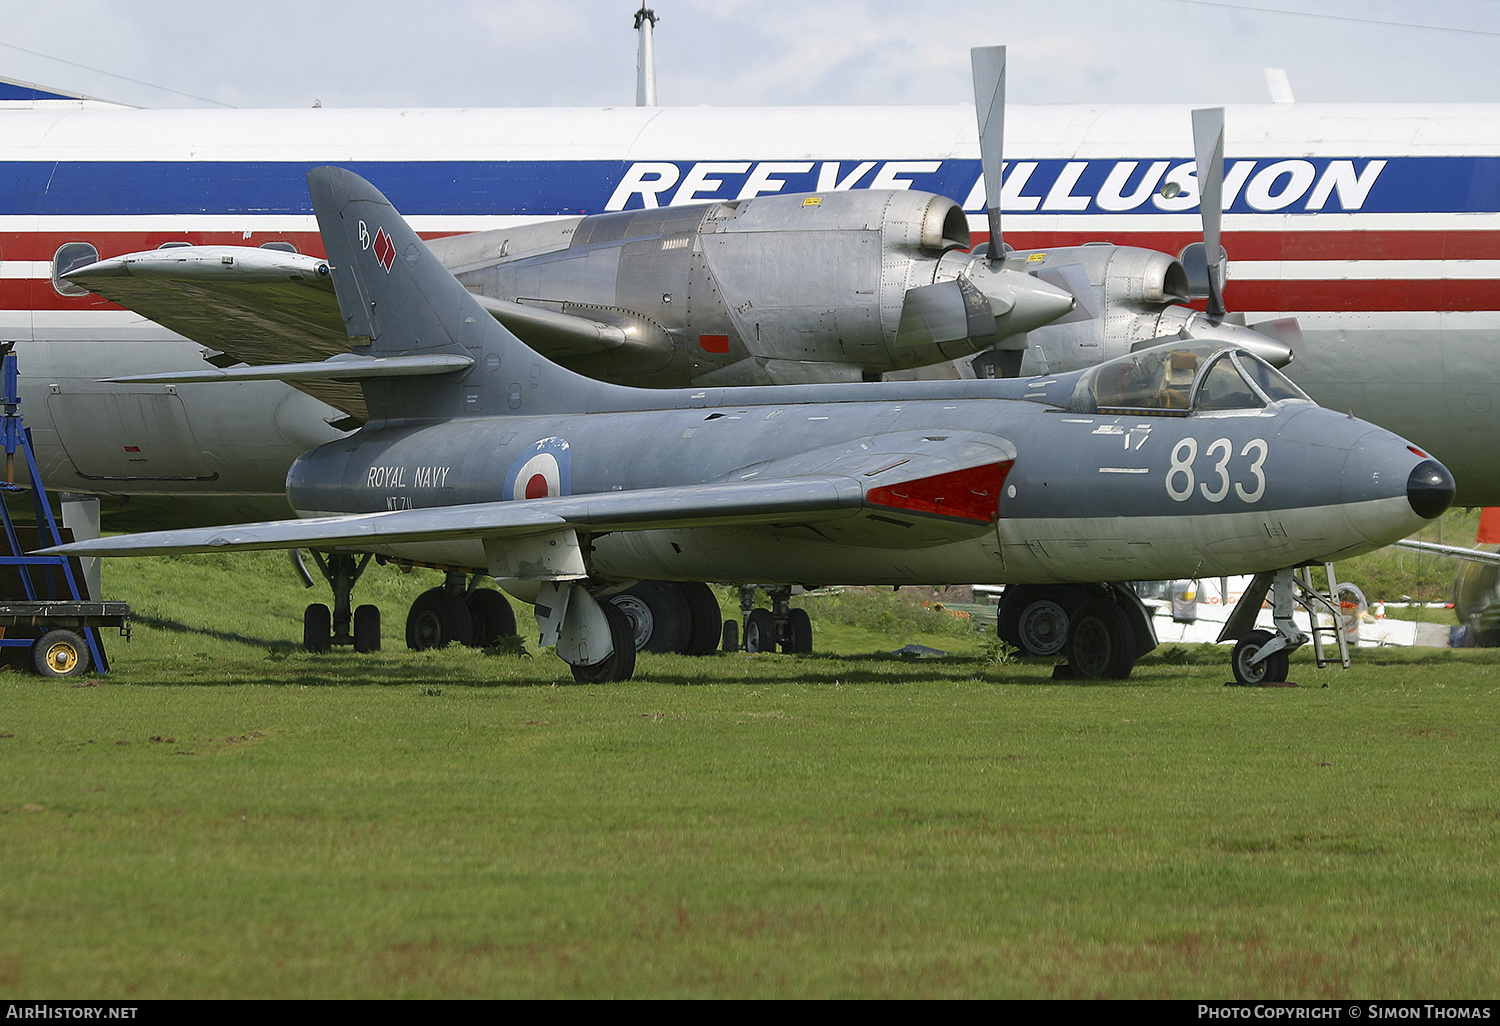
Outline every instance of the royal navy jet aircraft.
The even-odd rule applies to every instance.
[[[75,542],[58,550],[82,556],[304,547],[446,568],[450,587],[426,593],[413,607],[407,628],[451,636],[473,626],[461,581],[472,572],[531,583],[544,644],[554,644],[579,680],[621,680],[632,674],[636,650],[624,614],[595,595],[630,580],[885,584],[940,581],[1075,582],[1265,573],[1368,551],[1407,535],[1450,505],[1454,482],[1442,464],[1386,430],[1315,405],[1283,376],[1249,352],[1215,343],[1185,342],[1149,349],[1086,371],[1037,379],[689,389],[635,389],[579,376],[535,353],[490,316],[371,184],[345,169],[319,168],[307,176],[351,350],[320,364],[282,367],[282,375],[359,381],[370,418],[361,430],[302,455],[289,471],[286,494],[303,519]],[[1141,610],[1122,589],[1102,588],[1068,625],[1067,657],[1080,675],[1122,677],[1155,640]],[[1251,632],[1235,647],[1235,673],[1252,679],[1270,672],[1296,638]],[[355,611],[355,631],[368,636],[379,624]]]

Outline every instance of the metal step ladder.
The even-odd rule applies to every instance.
[[[9,499],[22,492],[32,493],[39,547],[61,545],[63,540],[40,478],[29,430],[21,420],[16,357],[11,342],[0,345],[0,373],[3,377],[3,394],[0,398],[0,437],[5,449],[5,477],[0,483],[0,513],[7,547],[0,557],[0,567],[14,567],[26,600],[0,598],[0,626],[5,627],[0,647],[33,647],[37,634],[53,627],[77,631],[83,638],[94,668],[101,674],[108,671],[108,661],[96,626],[101,623],[120,626],[127,635],[129,611],[127,604],[92,601],[82,593],[69,558],[58,555],[28,555],[12,515]],[[30,636],[15,637],[11,631],[31,627]],[[18,472],[25,480],[17,482]]]
[[[1351,666],[1350,650],[1345,627],[1345,620],[1333,563],[1325,563],[1326,591],[1320,589],[1314,584],[1311,566],[1299,567],[1292,576],[1296,589],[1296,601],[1308,614],[1313,652],[1319,670],[1334,660],[1326,654],[1324,637],[1332,635],[1337,647],[1342,668],[1347,669]]]

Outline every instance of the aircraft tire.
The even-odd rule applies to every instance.
[[[355,609],[353,617],[353,648],[358,653],[367,653],[379,651],[381,647],[381,620],[379,608],[372,604],[363,604]]]
[[[810,654],[813,649],[813,630],[809,615],[805,609],[799,608],[789,609],[787,625],[788,636],[783,646],[783,651],[790,654]]]
[[[1004,592],[996,614],[996,631],[1001,640],[1016,647],[1023,655],[1035,657],[1057,656],[1065,650],[1070,613],[1081,604],[1081,596],[1071,593],[1068,588],[1031,585],[1012,585]]]
[[[607,601],[599,604],[609,625],[613,650],[609,656],[597,663],[589,665],[571,665],[572,673],[576,682],[591,684],[621,682],[629,680],[633,674],[636,661],[636,649],[634,645],[634,631],[630,620],[623,611]]]
[[[77,676],[87,673],[91,666],[91,658],[86,642],[79,634],[67,629],[54,629],[46,633],[34,643],[31,649],[32,666],[36,673],[43,677],[54,678]]]
[[[1255,630],[1248,633],[1235,644],[1231,657],[1231,668],[1237,684],[1253,686],[1268,682],[1285,682],[1289,667],[1289,653],[1284,649],[1267,657],[1259,664],[1251,663],[1250,655],[1274,638],[1272,632],[1264,630]]]
[[[1117,606],[1107,601],[1092,601],[1081,607],[1068,624],[1066,646],[1068,663],[1076,679],[1125,679],[1130,675],[1135,659],[1135,642],[1128,624]]]
[[[324,653],[330,651],[332,644],[332,619],[329,607],[325,604],[315,603],[307,606],[304,611],[303,624],[303,649],[309,652]]]
[[[662,653],[686,651],[691,631],[690,609],[686,598],[676,583],[645,580],[607,598],[606,603],[622,611],[629,621],[636,650]]]
[[[1018,619],[1018,636],[1021,642],[1020,647],[1029,655],[1044,657],[1058,655],[1066,647],[1070,623],[1066,608],[1051,596],[1032,600],[1021,609]]]
[[[471,646],[478,648],[488,648],[498,643],[503,638],[517,634],[515,616],[511,605],[500,592],[485,587],[469,593],[465,601],[471,618],[472,632]]]
[[[751,611],[746,620],[743,641],[743,648],[746,653],[775,652],[777,645],[776,629],[773,615],[769,610],[757,609]]]
[[[721,638],[721,610],[711,587],[703,582],[686,582],[678,585],[688,607],[690,622],[690,629],[684,653],[691,656],[703,656],[711,654],[718,648]]]
[[[739,624],[736,620],[724,620],[722,627],[722,651],[728,653],[740,651]]]
[[[466,646],[472,643],[473,633],[472,620],[463,596],[440,588],[433,588],[421,594],[413,603],[407,619],[406,638],[408,647],[414,651],[445,647],[453,641]]]

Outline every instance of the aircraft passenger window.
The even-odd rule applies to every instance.
[[[288,242],[282,241],[272,241],[261,244],[260,248],[270,250],[296,254],[298,251],[294,245]]]
[[[1194,410],[1258,409],[1265,405],[1261,397],[1254,392],[1241,374],[1229,353],[1223,353],[1214,361],[1204,375],[1194,398]]]
[[[89,294],[89,290],[80,285],[63,280],[62,276],[71,270],[97,262],[99,258],[97,249],[89,243],[73,242],[62,245],[55,254],[52,269],[52,282],[57,292],[67,296],[80,296]]]

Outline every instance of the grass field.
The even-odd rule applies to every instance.
[[[374,570],[359,591],[385,608],[387,652],[314,657],[295,651],[303,594],[278,556],[114,562],[106,570],[112,596],[131,600],[144,620],[107,679],[60,683],[0,674],[0,997],[1090,997],[1486,997],[1500,991],[1499,825],[1500,653],[1425,650],[1361,652],[1349,673],[1293,661],[1297,689],[1228,689],[1224,650],[1171,648],[1145,659],[1129,681],[1099,685],[1052,682],[1049,666],[1003,661],[957,618],[866,594],[808,600],[826,656],[643,657],[631,683],[579,687],[553,655],[493,656],[459,650],[414,654],[395,647],[406,602],[436,577]],[[883,654],[910,641],[956,653],[913,662]]]

